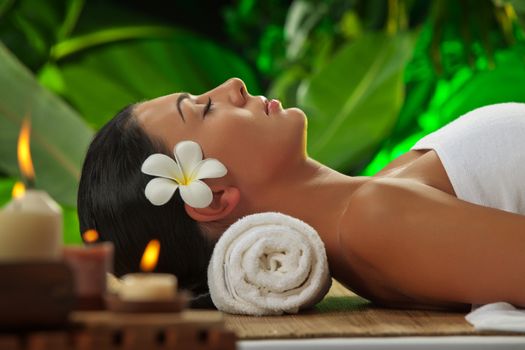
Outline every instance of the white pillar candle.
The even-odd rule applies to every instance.
[[[177,279],[175,275],[162,273],[133,273],[122,276],[118,290],[118,294],[121,300],[126,301],[168,301],[175,299],[177,288]]]
[[[45,191],[28,189],[21,197],[15,198],[0,211],[0,262],[43,261],[59,261],[62,256],[62,211],[60,207]]]

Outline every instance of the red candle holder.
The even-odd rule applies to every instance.
[[[100,242],[91,244],[84,246],[66,246],[63,251],[64,259],[67,265],[71,268],[74,278],[74,287],[76,298],[75,309],[80,310],[96,310],[105,309],[105,304],[104,297],[107,287],[107,273],[112,272],[113,266],[113,258],[114,248],[112,242]]]

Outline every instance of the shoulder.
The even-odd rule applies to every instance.
[[[370,181],[358,188],[352,196],[340,223],[339,240],[341,248],[349,267],[355,274],[347,284],[351,288],[364,297],[384,307],[418,307],[418,303],[404,291],[397,279],[393,277],[392,269],[399,272],[395,261],[406,261],[411,258],[407,254],[408,247],[403,235],[417,225],[414,221],[419,219],[418,209],[417,192],[430,187],[412,180],[392,178],[379,178]],[[429,308],[429,304],[419,306]]]
[[[431,204],[436,201],[444,203],[455,198],[444,192],[423,183],[411,179],[386,177],[374,179],[362,185],[352,194],[347,207],[341,218],[339,228],[339,242],[345,253],[354,256],[366,265],[375,272],[377,279],[386,280],[385,274],[392,262],[402,258],[403,242],[424,223],[430,221],[430,216],[435,216],[436,210]]]
[[[404,201],[409,197],[410,187],[416,181],[402,178],[386,178],[375,178],[360,186],[352,195],[342,218],[341,227],[354,228],[351,232],[360,231],[364,231],[368,232],[375,228],[387,219],[391,219],[397,213],[400,208],[399,204]]]
[[[365,184],[354,192],[342,220],[339,235],[343,254],[352,255],[348,262],[365,261],[367,266],[374,274],[370,277],[359,270],[375,300],[380,299],[388,305],[399,305],[403,302],[449,307],[462,307],[464,303],[475,303],[506,298],[524,303],[523,298],[515,293],[525,281],[515,279],[516,271],[512,266],[522,266],[523,254],[523,229],[525,225],[525,217],[517,214],[469,203],[430,186],[413,180],[382,178]],[[471,271],[486,271],[482,279]],[[501,282],[514,280],[515,288]],[[386,291],[391,293],[385,297],[377,293]],[[494,261],[498,261],[498,269],[494,268]]]
[[[403,193],[403,189],[399,187],[399,181],[403,180],[387,178],[378,178],[369,181],[358,188],[352,195],[344,212],[341,217],[339,225],[339,239],[340,243],[346,252],[365,260],[369,260],[380,247],[382,241],[381,236],[386,235],[394,229],[393,225],[399,225],[401,221],[394,218],[401,214],[396,205],[406,197]]]
[[[443,203],[457,199],[453,196],[424,182],[408,178],[400,178],[380,177],[369,181],[358,188],[352,195],[340,222],[340,234],[349,237],[356,248],[369,248],[372,242],[375,246],[393,239],[396,233],[413,227],[414,220],[433,212],[432,204],[437,201]]]
[[[402,231],[405,220],[399,218],[405,215],[399,203],[407,200],[406,187],[410,185],[405,179],[378,178],[361,185],[352,195],[345,211],[341,218],[339,226],[339,242],[341,249],[341,254],[348,265],[347,269],[354,273],[351,279],[345,284],[366,298],[386,305],[393,299],[403,299],[402,295],[392,288],[385,278],[383,268],[388,259],[386,251],[393,249],[391,242],[397,231]]]

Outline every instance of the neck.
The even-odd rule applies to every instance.
[[[369,179],[365,177],[351,177],[340,173],[308,157],[300,166],[294,168],[294,172],[289,172],[267,187],[263,188],[259,187],[252,189],[253,194],[247,197],[257,199],[245,206],[246,214],[269,211],[277,211],[298,218],[312,226],[318,233],[325,244],[328,256],[337,254],[338,244],[339,222],[353,192],[361,185]]]

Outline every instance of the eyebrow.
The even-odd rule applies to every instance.
[[[187,93],[181,93],[177,99],[176,103],[177,109],[183,121],[185,122],[185,118],[182,112],[181,108],[181,104],[184,99],[189,98],[190,98],[190,95]]]

